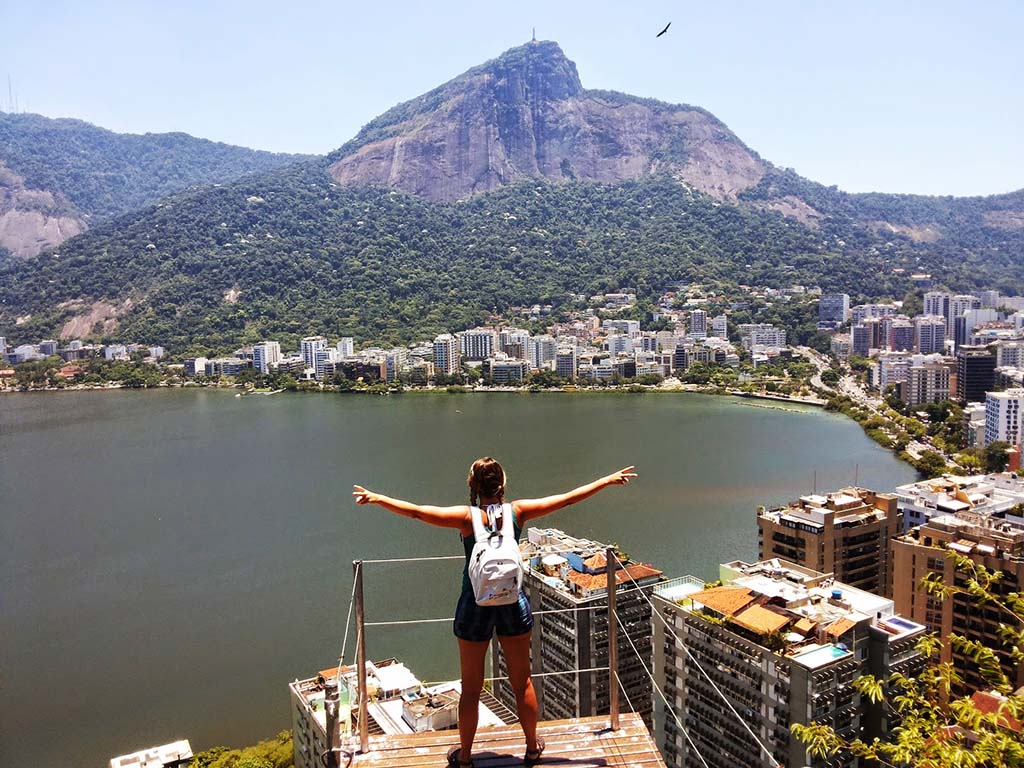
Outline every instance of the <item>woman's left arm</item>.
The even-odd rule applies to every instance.
[[[632,465],[619,471],[598,479],[588,484],[564,493],[537,499],[523,499],[512,502],[521,525],[530,520],[538,518],[584,500],[604,489],[612,485],[624,485],[638,476]]]
[[[442,507],[427,505],[420,505],[400,499],[393,498],[374,492],[357,485],[353,485],[353,497],[357,504],[375,504],[384,508],[393,513],[406,517],[419,520],[435,526],[449,528],[462,528],[469,518],[469,509],[466,505],[447,507]]]

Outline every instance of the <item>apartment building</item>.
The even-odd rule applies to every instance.
[[[889,547],[891,539],[900,534],[897,496],[861,488],[847,488],[824,495],[815,494],[804,496],[786,506],[757,512],[759,559],[780,558],[816,571],[833,573],[836,578],[854,587],[883,596],[891,596],[891,577],[889,565]]]
[[[995,374],[994,374],[996,355],[984,347],[963,346],[958,349],[956,358],[957,364],[957,396],[961,403],[974,402],[983,402],[987,392],[993,389]]]
[[[885,736],[892,728],[882,708],[871,704],[856,691],[854,681],[869,673],[885,679],[897,671],[913,677],[925,662],[915,647],[926,627],[896,615],[892,600],[854,588],[827,574],[777,558],[753,564],[737,561],[720,566],[720,586],[707,585],[693,577],[672,580],[654,587],[654,602],[661,620],[654,621],[654,677],[666,700],[656,695],[655,737],[669,768],[775,768],[776,764],[791,766],[854,766],[855,759],[823,761],[808,754],[804,745],[791,735],[790,725],[814,721],[832,726],[842,738]],[[757,737],[759,745],[724,702],[722,696]],[[681,732],[677,717],[687,732]]]
[[[302,339],[300,343],[300,353],[307,369],[315,368],[316,364],[315,356],[317,352],[325,350],[327,346],[327,341],[325,337],[321,336],[310,336]]]
[[[457,372],[461,369],[461,363],[458,340],[451,334],[446,333],[436,336],[433,342],[433,360],[435,371],[439,374],[450,375]]]
[[[938,516],[966,512],[1004,518],[1016,505],[1024,503],[1024,479],[1007,472],[969,476],[946,475],[897,487],[894,492],[897,499],[898,514],[901,520],[900,531],[905,532]]]
[[[925,315],[915,318],[916,332],[916,352],[924,354],[943,353],[945,348],[946,330],[945,318],[937,315]]]
[[[1006,442],[1012,447],[1021,445],[1024,414],[1024,388],[1016,388],[998,392],[987,392],[986,397],[986,416],[985,445],[998,441]]]
[[[999,587],[1002,592],[1019,592],[1024,586],[1024,527],[986,512],[960,511],[955,514],[938,515],[893,541],[894,595],[897,610],[945,638],[954,633],[983,643],[998,653],[1003,671],[1014,689],[1024,685],[1024,665],[1015,664],[1001,641],[1000,627],[1007,617],[993,605],[980,605],[974,596],[958,591],[944,601],[928,595],[921,587],[921,581],[930,574],[940,574],[945,585],[961,584],[965,574],[957,569],[955,556],[962,555],[992,571],[1000,571],[1004,575]],[[947,642],[942,649],[941,661],[952,662],[965,683],[953,693],[960,695],[990,687],[972,658],[956,651]]]
[[[523,585],[534,611],[562,611],[536,616],[531,651],[533,674],[558,673],[534,679],[541,721],[602,715],[609,712],[608,672],[572,672],[608,666],[607,564],[606,544],[571,536],[557,529],[530,528],[521,548],[527,567]],[[635,562],[621,555],[624,567],[616,570],[619,675],[625,696],[650,727],[653,693],[647,671],[651,665],[651,612],[648,594],[663,579],[661,571],[649,565]],[[494,690],[497,699],[514,710],[515,698],[507,681],[497,681]],[[493,648],[493,665],[497,676],[503,676],[505,667],[497,641]]]
[[[950,400],[951,372],[951,366],[940,360],[921,360],[913,359],[907,371],[907,377],[901,389],[901,399],[912,408],[928,403],[936,403]]]

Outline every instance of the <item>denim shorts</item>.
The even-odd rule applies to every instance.
[[[517,636],[529,632],[534,624],[531,607],[525,593],[521,591],[517,603],[498,606],[479,606],[476,602],[472,591],[466,590],[460,596],[454,617],[453,630],[457,638],[473,642],[488,641],[495,632],[500,636]]]

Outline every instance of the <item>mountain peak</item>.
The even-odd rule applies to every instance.
[[[583,90],[576,66],[564,53],[557,42],[536,40],[507,50],[496,58],[466,73],[470,76],[480,71],[486,72],[505,84],[508,92],[504,95],[515,98],[520,96],[519,89],[524,86],[531,90],[535,98],[558,100],[579,95]]]
[[[576,66],[555,42],[532,40],[471,69],[435,89],[391,109],[366,125],[353,140],[328,156],[329,172],[336,182],[350,186],[373,185],[392,187],[437,201],[452,201],[492,190],[521,178],[574,179],[615,183],[666,170],[700,190],[726,200],[759,182],[766,166],[719,121],[703,110],[683,105],[671,105],[610,92],[584,90]]]

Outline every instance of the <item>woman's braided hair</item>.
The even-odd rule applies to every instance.
[[[501,465],[495,460],[489,457],[484,457],[475,461],[471,467],[467,481],[470,491],[470,506],[479,506],[479,499],[483,496],[496,498],[503,504],[506,479],[506,475]]]

